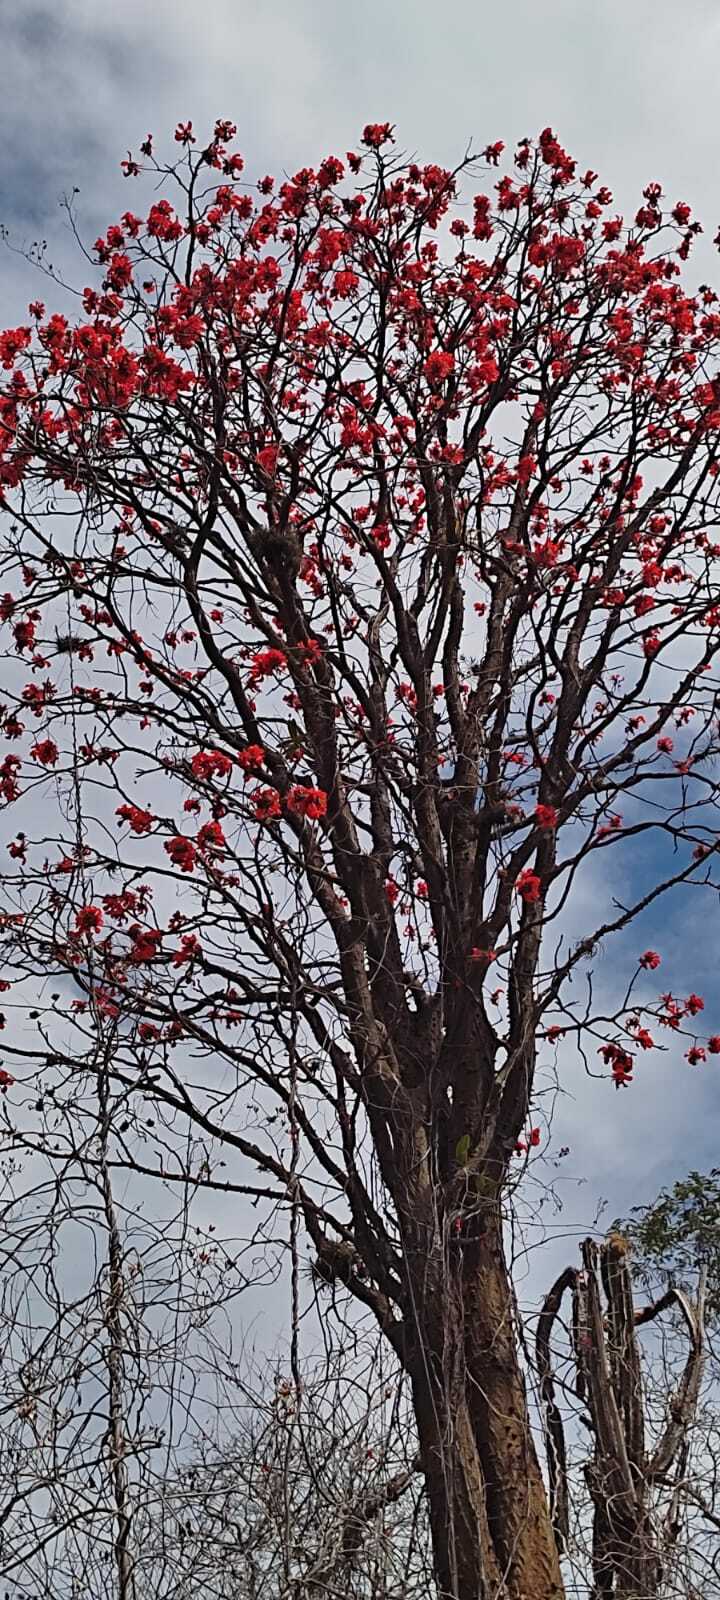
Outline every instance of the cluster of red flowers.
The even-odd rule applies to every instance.
[[[201,955],[201,946],[197,935],[190,933],[182,937],[178,948],[172,955],[172,964],[175,968],[190,964]]]
[[[327,814],[328,797],[324,790],[315,787],[296,784],[290,787],[285,798],[285,810],[292,815],[311,820],[320,819]],[[262,822],[268,822],[283,816],[283,800],[277,789],[267,787],[255,790],[250,797],[255,819]]]
[[[54,766],[57,762],[59,755],[58,745],[50,738],[37,742],[32,748],[30,752],[31,758],[44,766]]]
[[[251,661],[251,668],[249,681],[252,686],[259,684],[263,679],[283,669],[287,663],[287,658],[284,652],[277,648],[268,648],[254,654]]]
[[[173,864],[183,872],[189,874],[193,872],[196,864],[197,854],[193,841],[181,835],[177,835],[165,842],[164,849]]]
[[[525,868],[519,875],[516,881],[516,891],[526,903],[535,903],[540,900],[541,890],[541,879],[531,868]]]
[[[299,785],[294,785],[289,790],[286,801],[287,810],[295,815],[312,819],[318,819],[326,815],[327,809],[327,794],[321,789]]]
[[[101,932],[104,921],[103,912],[99,907],[92,905],[86,905],[78,910],[75,917],[75,931],[79,936]]]
[[[618,1044],[610,1042],[602,1046],[598,1052],[610,1066],[612,1075],[616,1088],[628,1085],[632,1080],[632,1075],[634,1064],[634,1058]]]
[[[539,1128],[535,1127],[530,1129],[526,1140],[518,1140],[515,1147],[517,1154],[527,1153],[532,1148],[536,1148],[540,1145],[541,1139],[541,1133]]]
[[[427,359],[424,366],[424,374],[430,386],[434,388],[440,387],[453,374],[455,362],[452,352],[442,351],[434,351]]]
[[[216,854],[222,852],[226,845],[225,835],[220,823],[216,820],[204,824],[198,831],[196,843],[199,850],[204,854]]]
[[[552,831],[556,829],[558,821],[558,814],[556,808],[552,806],[542,804],[538,804],[535,808],[535,818],[539,827],[544,830]]]
[[[255,790],[251,796],[251,801],[254,815],[256,820],[263,823],[279,818],[282,814],[281,798],[277,790],[268,787]]]
[[[129,953],[128,960],[133,965],[141,965],[153,960],[158,956],[163,935],[161,930],[134,924],[127,930],[132,941]]]
[[[231,758],[224,752],[203,750],[196,753],[191,760],[191,768],[195,776],[206,781],[216,777],[225,777],[231,772],[233,764]]]
[[[263,766],[265,759],[265,752],[262,746],[255,744],[250,744],[240,751],[237,758],[238,764],[246,775],[258,772]]]
[[[132,804],[124,804],[116,809],[116,814],[122,822],[127,822],[132,832],[139,837],[151,831],[156,819],[150,811]]]

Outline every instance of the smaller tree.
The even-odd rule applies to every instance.
[[[663,1277],[680,1284],[705,1264],[707,1272],[707,1320],[715,1318],[720,1310],[720,1168],[713,1168],[707,1175],[693,1170],[646,1206],[632,1208],[631,1219],[623,1226],[633,1244],[634,1272],[645,1282],[652,1283]]]
[[[312,1600],[426,1600],[432,1563],[419,1464],[412,1455],[413,1430],[401,1404],[387,1406],[398,1390],[373,1366],[370,1382],[354,1383],[346,1359],[305,1370],[300,1386],[288,1370],[265,1375],[258,1388],[246,1391],[247,1412],[238,1429],[208,1447],[200,1438],[190,1458],[176,1467],[153,1503],[146,1506],[138,1531],[138,1591],[152,1596],[171,1595],[173,1600]]]

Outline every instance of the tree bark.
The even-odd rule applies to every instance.
[[[518,1355],[512,1289],[503,1250],[500,1223],[495,1215],[490,1220],[471,1218],[475,1236],[452,1235],[436,1261],[429,1252],[424,1272],[413,1276],[423,1287],[415,1306],[416,1335],[409,1362],[430,1513],[438,1587],[442,1600],[562,1600],[564,1590],[546,1490],[533,1440],[524,1379]]]

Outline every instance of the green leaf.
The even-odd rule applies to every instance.
[[[466,1166],[470,1151],[470,1136],[466,1133],[457,1142],[455,1153],[456,1159],[459,1165]]]

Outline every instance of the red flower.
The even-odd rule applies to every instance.
[[[282,815],[282,809],[280,796],[276,790],[272,788],[256,789],[250,797],[256,821],[267,822]]]
[[[654,970],[658,968],[661,963],[661,959],[658,953],[647,949],[639,959],[639,966],[647,970]]]
[[[557,827],[558,817],[557,811],[554,807],[542,804],[538,804],[535,809],[535,817],[540,828],[548,830],[553,830]]]
[[[527,867],[520,873],[515,886],[517,892],[526,903],[534,903],[539,901],[541,889],[541,880],[539,876]]]
[[[195,957],[201,955],[201,947],[199,939],[194,933],[183,935],[179,948],[172,954],[172,966],[179,967],[193,961]]]
[[[33,649],[35,642],[36,628],[34,619],[30,618],[19,622],[13,627],[13,633],[18,650],[22,653],[26,649]]]
[[[197,835],[197,847],[203,852],[215,852],[222,851],[226,844],[225,836],[219,821],[211,821],[202,826]]]
[[[616,1088],[626,1086],[631,1082],[634,1063],[633,1057],[618,1044],[610,1042],[599,1048],[598,1052],[611,1067],[612,1075]]]
[[[339,299],[346,299],[351,297],[358,288],[360,281],[357,274],[349,269],[343,269],[336,272],[333,281],[333,293]]]
[[[265,754],[264,750],[261,746],[252,744],[239,752],[237,759],[240,766],[245,773],[253,773],[259,770],[263,766],[265,758]]]
[[[287,658],[284,652],[275,648],[269,648],[258,652],[252,657],[250,679],[251,683],[255,685],[265,677],[279,670],[286,665]]]
[[[112,255],[108,268],[107,277],[107,282],[112,289],[118,292],[130,284],[133,276],[133,270],[130,258],[124,253],[118,253]]]
[[[178,835],[173,837],[164,844],[164,849],[174,865],[179,867],[181,871],[188,874],[193,872],[196,862],[196,850],[192,841],[182,836]]]
[[[286,802],[287,810],[296,815],[312,819],[317,819],[326,815],[327,809],[327,794],[322,790],[317,788],[295,785],[289,791]]]
[[[711,1036],[708,1040],[707,1048],[710,1054],[720,1054],[720,1036]]]
[[[89,905],[82,908],[76,913],[75,922],[75,929],[78,934],[97,933],[101,930],[104,920],[103,914],[98,906]]]
[[[529,1133],[529,1143],[530,1147],[535,1147],[539,1146],[541,1139],[541,1132],[539,1128],[532,1128]]]
[[[169,201],[162,199],[151,206],[147,220],[147,231],[151,236],[168,242],[172,242],[182,237],[183,229],[182,225],[178,220]]]
[[[394,879],[390,877],[386,881],[384,887],[385,896],[390,905],[394,905],[398,898],[400,893],[400,888]]]
[[[0,335],[0,362],[5,370],[10,370],[16,360],[18,355],[31,344],[31,330],[26,327],[17,327],[19,328],[4,331]]]
[[[202,750],[196,753],[192,758],[190,763],[194,775],[204,780],[210,779],[214,776],[225,777],[231,772],[233,763],[229,756],[222,752]]]
[[[389,122],[374,124],[369,124],[364,127],[361,142],[369,148],[378,149],[385,143],[392,140],[392,126],[394,126]]]
[[[693,992],[685,1002],[687,1012],[693,1016],[704,1010],[704,1000]]]
[[[268,445],[258,452],[256,460],[264,473],[269,477],[274,476],[276,470],[279,453],[279,448],[275,445]]]
[[[152,961],[158,954],[163,935],[160,930],[149,928],[143,928],[139,925],[136,925],[129,930],[133,943],[129,955],[130,964],[137,965]]]
[[[156,819],[149,811],[131,804],[126,804],[116,809],[116,814],[121,820],[128,823],[133,833],[139,836],[150,832]]]
[[[454,357],[451,352],[434,351],[428,358],[423,369],[424,374],[429,384],[433,387],[438,387],[449,378],[454,369]]]
[[[39,763],[45,766],[54,766],[58,760],[59,752],[57,745],[50,739],[37,742],[30,752],[31,757]]]
[[[685,1059],[692,1065],[698,1064],[706,1059],[706,1050],[700,1046],[692,1046],[686,1053]]]

